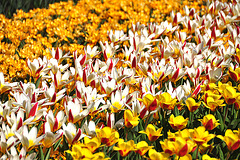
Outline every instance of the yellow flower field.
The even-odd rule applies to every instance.
[[[34,9],[26,13],[20,10],[9,20],[0,14],[1,29],[0,33],[1,44],[0,99],[0,127],[0,159],[83,159],[88,160],[111,159],[148,159],[152,160],[169,159],[228,159],[239,159],[240,143],[240,77],[240,22],[240,4],[238,0],[205,2],[200,3],[177,0],[162,1],[111,1],[107,0],[97,1],[88,1],[82,0],[75,4],[71,1],[52,4],[46,9]]]

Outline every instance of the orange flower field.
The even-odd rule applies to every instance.
[[[133,0],[126,1],[94,0],[81,0],[76,4],[71,1],[51,4],[47,9],[34,9],[26,13],[20,10],[10,19],[0,14],[1,27],[0,32],[0,119],[0,159],[24,159],[57,159],[61,160],[78,159],[90,160],[115,159],[183,160],[194,159],[205,160],[216,159],[227,160],[240,158],[240,65],[240,4],[238,0],[208,1],[195,2],[183,0]]]

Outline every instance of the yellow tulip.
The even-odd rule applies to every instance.
[[[192,156],[190,154],[186,154],[185,156],[179,158],[179,156],[177,156],[176,155],[175,160],[192,160]]]
[[[118,143],[118,147],[114,146],[113,149],[119,151],[119,152],[122,157],[126,157],[130,152],[135,150],[134,147],[134,142],[135,141],[131,140],[127,142],[123,142],[125,141],[123,139],[119,139]]]
[[[163,128],[160,128],[156,131],[155,127],[151,124],[147,124],[149,125],[147,126],[145,131],[141,131],[138,133],[142,133],[147,135],[149,140],[152,142],[156,141],[160,136],[162,136],[161,132]]]
[[[209,134],[209,133],[204,126],[200,126],[197,128],[191,129],[189,130],[191,138],[192,138],[194,142],[198,145],[203,145],[201,144],[206,143],[210,140],[216,136],[213,134]]]
[[[71,154],[74,160],[78,160],[83,158],[88,159],[90,160],[93,156],[92,152],[87,148],[82,148],[82,145],[76,144],[74,144],[72,148],[72,151],[69,150],[67,151],[66,152]]]
[[[160,106],[164,109],[173,110],[175,105],[177,101],[177,100],[176,98],[172,98],[170,94],[167,92],[165,92],[160,95],[159,96]]]
[[[93,153],[97,150],[96,149],[100,147],[101,143],[101,139],[99,137],[95,137],[91,139],[89,137],[85,136],[84,139],[84,143],[87,148]]]
[[[171,157],[174,153],[175,155],[175,139],[177,138],[174,138],[174,141],[168,140],[170,139],[166,139],[162,142],[161,140],[160,143],[162,148],[164,152],[170,155]]]
[[[137,117],[138,116],[134,117],[132,111],[128,109],[124,111],[124,119],[125,125],[127,128],[131,128],[137,126],[139,122],[139,118]]]
[[[205,153],[202,157],[202,160],[219,160],[215,158],[212,158],[206,154]]]
[[[240,144],[240,138],[239,134],[237,134],[235,130],[234,133],[231,129],[227,129],[225,133],[225,136],[224,137],[220,135],[216,136],[225,142],[229,150],[229,151],[233,151],[239,148]]]
[[[106,146],[111,146],[116,143],[118,142],[119,138],[119,134],[118,132],[114,130],[109,127],[105,127],[101,129],[96,129],[97,138],[98,137],[100,138],[102,143],[108,145]]]
[[[150,149],[148,155],[149,153],[150,160],[168,160],[169,158],[168,154],[162,152],[158,152],[154,149]]]
[[[187,109],[188,108],[190,112],[193,112],[197,110],[201,104],[201,102],[196,103],[195,99],[194,99],[190,97],[186,100]]]
[[[204,98],[205,104],[203,101],[204,106],[208,108],[212,111],[214,111],[218,108],[216,107],[221,107],[225,105],[224,103],[223,105],[224,101],[224,100],[219,99],[221,98],[221,95],[216,94],[212,93],[214,92],[208,91],[206,92],[205,93]]]
[[[221,85],[222,93],[222,94],[225,99],[226,103],[230,105],[231,104],[235,103],[235,102],[237,98],[240,94],[240,93],[237,93],[235,88],[230,85],[226,84],[228,85]]]
[[[141,155],[142,157],[148,150],[153,148],[153,146],[149,146],[146,141],[142,141],[138,142],[135,146],[135,150],[136,148],[135,152]]]
[[[147,94],[142,98],[144,99],[137,99],[143,102],[146,107],[148,111],[152,111],[156,110],[158,106],[158,102],[156,98],[157,97],[155,97],[151,94]]]
[[[177,137],[174,144],[175,144],[175,154],[180,157],[182,157],[186,155],[189,151],[188,145],[186,141],[186,140],[181,137]]]
[[[184,119],[184,117],[182,116],[178,116],[176,117],[172,114],[169,119],[169,123],[174,130],[180,130],[186,127],[186,126],[188,122],[188,118]]]
[[[203,123],[202,124],[206,129],[207,130],[212,130],[217,127],[220,123],[218,123],[218,122],[214,116],[215,115],[209,114],[205,116],[204,115],[203,119],[199,120]]]
[[[235,68],[237,69],[233,70],[232,67],[230,67],[228,72],[231,78],[236,82],[240,80],[240,68]]]
[[[94,154],[92,159],[90,160],[107,160],[111,158],[105,158],[105,154],[103,152],[99,152]]]

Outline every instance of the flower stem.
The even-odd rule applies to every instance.
[[[231,152],[228,152],[228,156],[227,154],[226,160],[228,160],[230,158]]]
[[[199,146],[197,147],[196,160],[198,159]]]
[[[228,109],[229,105],[227,105],[227,106],[224,117],[224,125],[225,123],[226,118],[228,111]]]
[[[145,125],[145,129],[146,129],[150,115],[150,113],[149,113],[146,120]]]

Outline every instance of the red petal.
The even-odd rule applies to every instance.
[[[155,98],[154,101],[149,105],[148,110],[151,111],[155,110],[157,107],[157,100]]]
[[[57,48],[56,51],[55,55],[55,59],[59,60],[59,56],[60,58],[59,53],[59,48]]]
[[[58,128],[58,121],[56,117],[55,122],[53,128],[53,132],[57,130]]]
[[[205,127],[207,130],[212,130],[213,128],[213,122],[211,118],[206,124]]]
[[[69,111],[69,122],[73,122],[74,119],[71,109]]]
[[[80,65],[83,65],[85,63],[86,59],[86,53],[80,61]]]
[[[56,92],[54,92],[51,102],[55,102],[56,100]]]
[[[72,143],[76,142],[80,137],[81,135],[81,129],[79,128],[76,135],[73,140]]]
[[[132,63],[132,68],[136,68],[137,64],[136,57],[134,57]]]
[[[179,74],[179,68],[177,68],[177,69],[173,76],[172,77],[173,82],[174,81],[178,78]]]
[[[35,104],[31,109],[29,113],[29,114],[28,118],[32,116],[35,116],[38,106],[38,102],[35,103]]]
[[[188,145],[186,143],[183,148],[182,146],[182,148],[179,152],[178,155],[181,157],[186,155],[188,151]]]
[[[232,152],[233,151],[239,148],[240,144],[240,139],[235,143],[234,144],[231,148]]]
[[[21,117],[20,116],[19,124],[18,122],[17,130],[23,125],[23,121]]]
[[[147,111],[147,110],[146,106],[140,113],[140,118],[143,118],[145,115]]]

